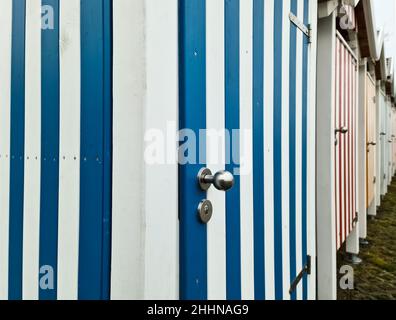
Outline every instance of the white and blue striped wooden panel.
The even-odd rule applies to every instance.
[[[387,132],[387,125],[386,121],[387,109],[387,99],[388,99],[386,95],[383,91],[381,87],[377,89],[379,100],[380,126],[379,130],[380,152],[380,176],[379,174],[380,180],[380,195],[384,197],[387,193],[388,184],[387,186],[387,153],[386,151],[388,143]]]
[[[0,222],[1,226],[0,265],[0,299],[96,299],[109,298],[110,252],[111,172],[110,168],[111,154],[111,45],[110,41],[111,19],[110,0],[79,0],[3,0],[0,5],[0,37],[2,45],[0,60],[0,112],[1,116],[0,131]],[[43,28],[41,18],[47,7],[53,9],[53,28]]]
[[[181,38],[180,43],[180,126],[197,132],[206,127],[208,137],[223,130],[241,129],[237,150],[231,151],[227,132],[220,136],[220,150],[215,148],[206,140],[206,165],[214,172],[224,169],[234,173],[243,168],[252,168],[235,176],[235,187],[225,194],[213,189],[206,194],[196,187],[196,175],[203,164],[188,164],[180,167],[180,247],[181,297],[187,299],[306,299],[315,297],[315,275],[305,276],[294,292],[289,293],[290,286],[305,265],[308,254],[315,260],[315,250],[308,241],[315,241],[314,215],[315,199],[307,194],[314,191],[314,143],[312,139],[315,129],[314,113],[311,58],[315,55],[315,44],[308,44],[308,38],[289,20],[290,11],[307,25],[316,19],[316,1],[300,0],[283,1],[271,0],[181,0],[179,13]],[[196,219],[196,206],[207,196],[214,206],[214,216],[206,227]],[[238,155],[238,161],[227,163],[227,155],[230,151]],[[241,155],[253,155],[242,159]]]
[[[141,1],[116,0],[93,0],[2,0],[0,6],[0,176],[0,299],[101,299],[114,298],[178,298],[178,280],[177,165],[149,167],[135,150],[143,150],[143,131],[148,128],[167,128],[167,121],[177,121],[177,44],[175,40],[177,32],[176,0],[158,3],[153,0]],[[180,296],[184,298],[305,299],[315,297],[315,274],[304,278],[294,293],[289,294],[290,284],[302,269],[308,255],[315,259],[314,177],[315,149],[315,115],[314,100],[315,40],[310,45],[306,36],[289,21],[291,11],[306,24],[311,23],[315,35],[316,1],[310,0],[189,0],[181,2],[192,4],[194,18],[202,28],[199,34],[206,58],[198,74],[206,93],[202,98],[206,109],[199,117],[208,129],[247,129],[248,135],[240,138],[240,149],[254,156],[241,159],[253,172],[242,173],[233,192],[226,195],[211,191],[208,196],[214,203],[216,213],[204,237],[195,230],[189,235],[181,212]],[[198,287],[199,295],[186,284],[183,272],[186,260],[184,237],[186,233],[199,254],[188,257],[202,278],[188,278]],[[55,30],[41,30],[41,5],[54,7]],[[54,271],[54,288],[44,289],[40,285],[49,265]],[[212,170],[238,169],[236,165],[207,160]],[[207,150],[207,157],[226,154],[226,146],[220,150]],[[181,176],[180,189],[188,190],[196,181],[189,180],[185,186]],[[111,158],[111,129],[113,125],[113,158]],[[112,250],[110,254],[110,234],[112,230]],[[162,213],[165,203],[169,212]],[[190,205],[196,210],[196,204],[193,200]]]

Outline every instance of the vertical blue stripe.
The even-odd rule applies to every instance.
[[[205,0],[179,0],[179,73],[180,77],[179,88],[180,128],[185,128],[193,131],[199,138],[199,130],[206,128],[206,11]],[[197,174],[203,165],[189,164],[179,166],[179,198],[180,226],[180,297],[184,300],[207,300],[207,226],[199,222],[197,214],[197,208],[201,200],[206,199],[206,193],[199,189],[197,182]]]
[[[102,279],[102,299],[110,300],[110,291],[111,279],[110,275],[111,263],[111,224],[112,202],[112,126],[113,122],[112,119],[113,83],[112,79],[113,53],[112,41],[113,37],[113,0],[104,0],[104,87],[104,158],[103,162],[104,170],[104,191],[103,204],[104,208],[103,223],[103,234]]]
[[[283,279],[282,234],[282,49],[283,13],[283,1],[274,0],[274,30],[275,34],[274,39],[274,231],[275,253],[275,297],[278,301],[283,299]]]
[[[309,39],[304,36],[303,51],[303,65],[302,100],[302,117],[303,121],[302,126],[302,197],[302,247],[303,267],[307,262],[307,222],[307,165],[307,152],[308,136],[307,132],[308,128],[307,126],[308,122],[308,51]],[[309,20],[309,0],[304,0],[304,24],[308,26]],[[306,275],[303,279],[303,299],[307,301],[308,295],[308,280]]]
[[[232,139],[227,145],[227,154],[231,154],[230,163],[226,164],[226,170],[234,174],[235,178],[235,185],[226,195],[226,268],[227,300],[241,300],[241,254],[240,213],[240,184],[239,169],[240,159],[239,133],[235,134],[240,127],[239,103],[240,99],[239,85],[240,73],[239,69],[240,63],[240,4],[239,0],[225,0],[225,104],[226,108],[225,113],[225,125],[227,130],[231,133]]]
[[[23,210],[24,188],[24,157],[25,115],[25,19],[26,13],[25,0],[13,0],[12,19],[12,49],[11,82],[11,116],[10,175],[10,206],[9,229],[9,300],[22,300],[22,268],[23,246]]]
[[[44,266],[48,266],[52,268],[54,272],[54,289],[39,288],[39,298],[42,300],[55,300],[57,297],[57,264],[58,230],[58,206],[59,184],[59,152],[60,98],[60,80],[59,49],[59,0],[42,0],[42,6],[47,5],[52,7],[54,11],[54,29],[42,29],[41,56],[41,71],[42,75],[41,84],[41,169],[40,206],[40,268]]]
[[[291,22],[290,35],[290,59],[289,88],[290,92],[289,101],[289,139],[290,143],[289,154],[290,190],[290,215],[289,219],[290,223],[290,278],[291,284],[297,278],[296,261],[296,84],[297,80],[296,75],[296,61],[297,27]],[[291,0],[291,12],[295,15],[297,15],[297,0]],[[297,296],[295,291],[291,296],[291,300],[296,300]]]
[[[109,218],[110,213],[111,189],[109,177],[111,149],[111,137],[109,136],[111,128],[111,81],[110,76],[111,72],[110,33],[110,5],[109,0],[81,0],[81,149],[80,172],[80,231],[79,254],[79,272],[78,295],[81,300],[98,300],[108,298],[109,260],[110,223]]]
[[[254,0],[253,5],[253,140],[254,150],[253,159],[254,207],[254,268],[255,300],[265,300],[265,283],[264,230],[264,135],[264,0]]]

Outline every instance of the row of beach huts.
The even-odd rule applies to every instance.
[[[376,27],[373,0],[0,0],[0,300],[192,299],[201,300],[308,300],[337,298],[337,252],[345,249],[352,263],[359,263],[359,246],[367,244],[367,218],[375,215],[396,171],[396,85],[393,60],[386,55],[383,32]]]

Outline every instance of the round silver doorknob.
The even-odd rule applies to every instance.
[[[342,127],[335,130],[336,135],[337,134],[339,133],[342,134],[347,134],[349,132],[348,128],[344,127]]]
[[[214,176],[209,168],[204,168],[199,171],[198,177],[198,181],[200,186],[202,190],[207,191],[212,184],[217,189],[221,191],[227,191],[231,189],[234,185],[234,176],[230,172],[226,171],[219,171]]]

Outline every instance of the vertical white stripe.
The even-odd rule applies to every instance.
[[[265,148],[264,153],[264,174],[265,180],[264,184],[265,214],[265,270],[266,300],[275,300],[275,283],[274,279],[275,275],[274,238],[274,193],[273,189],[274,181],[273,140],[273,116],[274,110],[273,108],[274,98],[273,88],[274,74],[274,2],[279,0],[264,0],[265,7],[264,28],[264,107],[264,144]]]
[[[26,51],[25,55],[26,67],[26,78],[25,128],[25,155],[24,200],[24,213],[23,252],[23,298],[27,300],[38,300],[39,258],[40,198],[40,167],[41,141],[41,0],[33,0],[26,3]]]
[[[240,131],[240,153],[241,159],[240,194],[241,206],[240,210],[241,214],[241,266],[242,300],[254,300],[254,252],[253,237],[254,233],[253,224],[253,174],[252,170],[253,164],[253,0],[245,0],[240,3]]]
[[[145,270],[144,299],[179,299],[179,253],[178,246],[179,232],[178,209],[178,176],[177,153],[178,103],[178,37],[177,0],[146,0],[146,51],[147,85],[146,110],[145,119],[146,129],[155,128],[167,133],[168,140],[167,149],[169,155],[166,165],[146,165],[145,172],[145,192],[146,224],[145,243]],[[168,210],[163,210],[165,202]]]
[[[74,300],[78,298],[78,266],[79,234],[80,160],[80,44],[80,0],[69,0],[60,2],[60,129],[60,152],[59,185],[58,266],[58,300]]]
[[[224,52],[225,48],[224,37],[224,0],[211,0],[206,3],[206,41],[207,59],[206,63],[207,81],[207,153],[207,162],[209,167],[214,173],[225,169],[225,88],[224,83],[225,71]],[[210,300],[215,299],[226,299],[226,229],[225,206],[225,194],[212,188],[208,190],[208,198],[213,204],[215,213],[207,229],[208,235],[208,297]]]
[[[302,92],[303,70],[302,68],[303,64],[303,37],[305,37],[302,32],[297,30],[296,59],[297,62],[296,67],[296,141],[296,261],[297,275],[302,269],[302,191],[301,193],[302,187],[302,101],[303,97]],[[304,0],[298,0],[298,8],[297,15],[301,22],[303,21],[304,15]],[[297,289],[297,298],[302,300],[302,283],[301,281]]]
[[[0,300],[6,300],[8,297],[8,285],[9,229],[9,187],[10,165],[9,155],[10,151],[10,105],[11,83],[11,45],[12,23],[12,0],[0,0],[0,42],[1,46],[0,55],[0,178],[0,268]]]
[[[290,9],[290,0],[283,1],[283,17],[282,46],[282,128],[282,242],[283,272],[283,296],[284,300],[289,300],[290,296],[289,292],[290,286],[290,245],[289,241],[290,237],[290,223],[289,219],[290,209],[290,179],[289,156],[290,152],[289,123],[289,96],[290,54],[290,21],[289,17]]]
[[[307,212],[308,233],[307,237],[308,253],[312,257],[311,274],[308,280],[308,299],[313,301],[316,297],[316,213],[316,129],[316,78],[317,30],[317,0],[309,0],[309,21],[311,24],[312,30],[312,39],[314,39],[309,48],[308,57],[309,64],[308,71],[308,84],[309,88],[308,101],[308,147],[307,180],[308,184],[307,195],[308,199]]]
[[[141,299],[144,295],[144,258],[142,252],[144,246],[143,239],[145,231],[143,204],[144,186],[143,160],[140,154],[144,147],[144,131],[143,127],[145,88],[146,90],[145,41],[144,35],[145,26],[144,1],[116,0],[113,4],[113,121],[113,191],[112,226],[112,256],[111,299]]]

